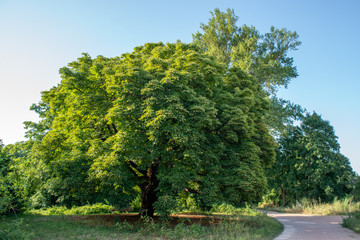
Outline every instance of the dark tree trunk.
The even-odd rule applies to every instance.
[[[141,185],[140,183],[141,195],[141,204],[140,213],[138,213],[142,216],[146,216],[153,217],[154,215],[154,208],[153,204],[157,201],[156,190],[158,186],[159,182],[157,178],[157,176],[158,164],[152,164],[150,168],[148,169],[146,179]]]
[[[285,189],[284,189],[281,187],[280,186],[282,197],[282,203],[283,201],[282,205],[285,206],[286,202],[286,194]]]

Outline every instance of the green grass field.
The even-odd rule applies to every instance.
[[[36,214],[22,214],[24,215],[2,217],[0,221],[0,239],[35,239],[39,240],[54,239],[124,239],[231,239],[272,239],[278,235],[283,229],[282,225],[275,220],[266,216],[259,214],[256,216],[232,215],[219,217],[219,214],[214,217],[218,220],[210,220],[205,223],[199,223],[192,222],[192,215],[184,217],[175,224],[170,221],[155,221],[151,219],[143,219],[137,222],[120,221],[122,215],[115,215],[110,222],[108,215],[74,216],[62,215],[52,216]],[[107,221],[103,221],[106,217]]]

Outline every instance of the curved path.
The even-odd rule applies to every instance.
[[[284,225],[284,231],[276,238],[273,240],[285,240],[289,239],[294,240],[349,240],[360,239],[360,235],[348,229],[341,226],[343,216],[329,216],[307,215],[302,214],[282,213],[273,212],[267,211],[267,215],[276,219]]]

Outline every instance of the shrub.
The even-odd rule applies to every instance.
[[[214,205],[210,211],[212,213],[221,213],[235,215],[239,215],[256,216],[261,214],[256,210],[253,209],[248,205],[247,204],[245,208],[237,208],[230,204],[224,203],[223,203],[219,205]]]
[[[101,203],[97,203],[92,205],[88,205],[77,207],[73,207],[69,210],[67,211],[67,215],[83,215],[100,214],[104,214],[111,213],[114,208],[112,206],[103,204]]]
[[[81,215],[102,214],[108,214],[114,212],[114,207],[112,206],[100,203],[95,203],[97,204],[90,205],[78,206],[74,206],[70,209],[69,209],[64,206],[54,206],[46,209],[34,210],[34,209],[29,211],[29,213],[39,214],[46,215]]]

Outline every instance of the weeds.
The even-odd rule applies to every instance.
[[[339,199],[335,198],[332,203],[320,203],[315,200],[310,200],[305,198],[289,207],[267,207],[263,209],[283,212],[296,213],[310,214],[319,215],[345,215],[352,212],[360,210],[360,202],[355,202],[351,197],[347,197],[349,198]]]
[[[349,216],[345,218],[344,217],[342,226],[353,230],[354,231],[358,233],[360,233],[360,212],[358,211],[356,212],[354,212],[348,215]]]

